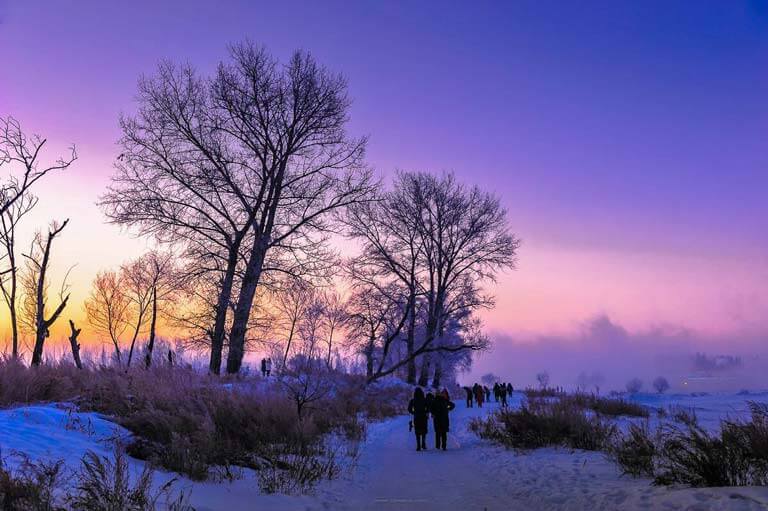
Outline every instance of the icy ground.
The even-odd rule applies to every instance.
[[[620,476],[614,465],[601,454],[559,449],[545,449],[523,454],[505,450],[478,439],[467,431],[468,420],[496,408],[495,402],[479,408],[468,409],[458,400],[457,408],[452,414],[448,451],[415,452],[414,438],[408,431],[408,417],[404,416],[371,425],[357,468],[339,479],[321,484],[313,494],[305,496],[260,495],[253,474],[246,473],[243,479],[230,483],[194,483],[182,478],[176,486],[191,491],[191,503],[200,511],[222,509],[228,511],[269,509],[278,511],[345,510],[442,510],[522,510],[529,511],[555,509],[580,510],[653,509],[710,510],[730,509],[743,510],[768,509],[768,488],[673,489],[652,486],[648,480]],[[125,431],[96,414],[80,413],[54,405],[40,405],[0,411],[0,443],[4,457],[16,449],[34,458],[63,459],[73,468],[88,448],[107,455],[114,439],[128,435]],[[666,403],[696,408],[700,419],[712,423],[721,415],[740,415],[746,410],[746,399],[768,401],[768,394],[744,396],[727,395],[662,397],[640,395],[632,398],[656,407]],[[159,485],[174,475],[159,472],[155,480]],[[140,469],[141,461],[133,461],[134,469]]]

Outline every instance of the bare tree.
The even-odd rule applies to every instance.
[[[352,218],[346,224],[365,224],[365,227],[351,227],[352,235],[364,240],[363,268],[353,270],[353,279],[382,290],[387,286],[395,286],[401,290],[396,301],[409,319],[407,339],[415,336],[420,314],[423,329],[419,341],[408,347],[406,355],[395,360],[385,356],[381,360],[387,362],[373,372],[369,380],[391,374],[409,364],[408,378],[413,378],[413,363],[418,359],[423,364],[419,384],[426,385],[432,367],[440,358],[431,355],[486,348],[488,340],[481,336],[457,336],[461,343],[443,342],[446,322],[453,316],[462,316],[480,307],[491,307],[493,300],[479,292],[482,283],[493,280],[499,270],[514,267],[519,241],[509,230],[505,212],[497,198],[475,187],[469,188],[456,182],[451,174],[436,176],[422,172],[400,172],[397,177],[395,189],[383,203],[399,206],[386,206],[382,212],[372,208],[352,207]],[[386,212],[397,208],[402,217],[394,217]],[[434,370],[437,381],[442,368],[435,364]],[[396,229],[391,229],[388,224],[396,224]]]
[[[16,236],[17,226],[23,217],[34,208],[38,201],[37,197],[28,193],[22,196],[8,207],[0,217],[0,242],[4,251],[1,260],[7,260],[8,268],[0,276],[0,291],[9,310],[12,336],[12,357],[19,357],[19,322],[17,306],[19,291],[19,270],[16,253]]]
[[[219,373],[231,302],[236,303],[231,313],[227,370],[236,373],[242,363],[256,292],[264,271],[281,271],[297,274],[315,269],[324,244],[328,213],[364,198],[370,191],[370,172],[362,164],[365,139],[349,140],[344,131],[349,103],[344,80],[320,68],[309,55],[298,53],[282,68],[267,52],[248,43],[232,47],[230,62],[221,64],[213,80],[200,79],[191,68],[162,64],[156,77],[139,82],[139,114],[121,120],[123,153],[118,160],[118,174],[101,204],[112,221],[137,228],[140,234],[154,235],[159,241],[184,246],[183,256],[198,263],[189,267],[207,269],[220,275],[211,336],[211,372]]]
[[[215,99],[223,113],[226,129],[247,141],[243,148],[250,157],[252,171],[248,181],[253,184],[249,212],[254,213],[252,244],[247,258],[230,334],[227,371],[233,373],[238,371],[242,363],[248,318],[270,249],[280,247],[301,258],[301,254],[314,251],[321,241],[315,235],[329,230],[328,213],[367,199],[372,191],[371,174],[363,163],[365,139],[350,139],[345,132],[350,102],[347,96],[345,80],[318,65],[308,53],[296,52],[283,68],[263,49],[245,43],[232,48],[232,65],[221,65],[214,81]]]
[[[41,164],[40,157],[47,140],[37,135],[29,136],[24,133],[19,122],[13,117],[0,117],[0,166],[10,165],[20,167],[20,172],[10,177],[7,182],[0,185],[0,215],[4,215],[6,211],[29,192],[35,183],[49,173],[67,169],[77,158],[76,150],[72,145],[69,157],[61,157],[51,164]]]
[[[49,315],[48,306],[48,290],[49,286],[48,273],[51,257],[51,250],[53,241],[62,231],[68,223],[68,219],[61,223],[53,222],[44,238],[40,231],[34,237],[29,253],[23,255],[27,258],[26,271],[21,280],[25,295],[24,306],[27,326],[33,331],[35,339],[31,361],[32,365],[41,365],[44,343],[50,334],[50,328],[60,316],[67,304],[70,296],[68,292],[67,278],[69,271],[64,277],[59,294],[59,303]]]
[[[115,271],[103,271],[98,273],[94,280],[89,298],[85,301],[85,307],[90,325],[98,332],[109,337],[115,351],[117,363],[122,366],[122,337],[129,325],[129,309],[131,302],[124,290],[125,283],[121,275]]]
[[[321,298],[323,305],[322,309],[323,315],[322,319],[324,331],[324,339],[327,346],[326,357],[326,364],[329,369],[331,368],[331,359],[336,340],[339,335],[339,330],[343,328],[347,320],[347,312],[343,301],[340,294],[335,290],[331,290],[323,293]]]
[[[120,125],[123,133],[120,143],[123,151],[116,163],[117,172],[109,189],[99,202],[113,223],[134,227],[140,235],[149,235],[164,243],[180,247],[183,256],[194,263],[187,265],[199,278],[206,272],[215,273],[215,278],[199,279],[205,283],[218,282],[215,294],[212,324],[204,328],[210,330],[210,372],[220,373],[226,326],[241,248],[256,214],[246,208],[249,198],[245,186],[246,162],[239,161],[236,137],[229,137],[221,128],[218,112],[212,103],[209,82],[198,77],[191,67],[178,68],[166,62],[160,66],[156,77],[141,80],[139,84],[139,111],[135,116],[121,118]]]
[[[360,203],[347,208],[344,220],[347,227],[347,235],[363,243],[362,253],[350,267],[350,273],[353,281],[363,282],[373,286],[380,286],[381,280],[396,280],[407,292],[407,300],[406,311],[408,318],[406,329],[407,367],[407,383],[416,384],[416,358],[414,354],[417,316],[418,280],[420,270],[419,263],[424,245],[417,226],[420,204],[412,199],[400,185],[403,175],[399,174],[392,191],[383,194],[378,200]]]
[[[274,306],[278,312],[279,330],[285,338],[285,343],[278,369],[282,372],[286,368],[288,359],[292,349],[295,338],[299,332],[302,319],[314,300],[315,291],[308,283],[299,279],[289,278],[283,281],[282,285],[273,292],[273,300]]]
[[[70,156],[58,158],[54,163],[46,164],[41,162],[43,151],[47,140],[37,135],[29,136],[23,131],[19,122],[14,117],[0,117],[0,167],[11,168],[11,173],[7,180],[0,185],[0,241],[4,253],[0,259],[7,260],[7,268],[0,271],[0,291],[9,310],[12,335],[12,356],[17,358],[19,351],[19,317],[17,303],[19,292],[19,268],[16,255],[16,231],[18,223],[36,205],[38,200],[31,192],[33,185],[39,180],[49,173],[66,169],[78,158],[74,146],[70,147]]]

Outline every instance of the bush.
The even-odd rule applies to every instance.
[[[693,415],[683,414],[679,423],[668,423],[660,427],[653,437],[646,426],[630,425],[629,433],[615,442],[611,450],[612,456],[626,474],[653,477],[656,485],[682,484],[698,487],[768,485],[768,405],[750,403],[751,417],[749,421],[723,420],[719,434],[711,434],[700,426]]]
[[[666,378],[659,376],[653,382],[653,387],[659,394],[663,393],[670,388],[670,386]]]
[[[527,398],[549,398],[560,397],[565,395],[564,391],[557,388],[548,387],[542,388],[538,388],[526,387],[523,392]]]
[[[569,403],[577,407],[591,410],[597,414],[614,417],[618,416],[649,417],[649,411],[645,406],[618,398],[612,398],[600,397],[593,394],[578,393],[567,395],[563,394],[559,398],[561,402]]]
[[[33,462],[25,457],[21,461],[20,469],[16,471],[9,470],[4,461],[0,458],[0,509],[12,511],[19,510],[50,511],[62,510],[65,509],[56,503],[55,491],[59,485],[62,474],[63,461],[49,462]]]
[[[600,450],[607,446],[610,440],[616,434],[616,426],[598,416],[588,414],[581,408],[569,402],[534,400],[530,400],[518,410],[501,409],[486,418],[477,418],[470,422],[470,429],[479,436],[510,448],[532,449],[550,446],[560,446],[588,450]]]
[[[629,425],[628,435],[619,437],[609,450],[609,455],[616,461],[623,473],[638,477],[654,477],[654,460],[657,453],[655,440],[651,435],[648,423],[634,424]]]
[[[642,389],[643,383],[639,378],[633,378],[627,382],[626,387],[628,393],[633,394],[637,394]]]

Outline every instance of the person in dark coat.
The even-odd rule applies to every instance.
[[[473,388],[474,392],[475,401],[477,402],[478,406],[478,407],[482,407],[484,399],[484,390],[479,384],[475,383]]]
[[[428,411],[426,399],[422,389],[417,387],[414,392],[414,396],[410,401],[408,405],[408,412],[413,415],[413,425],[417,442],[417,451],[426,450],[426,436],[428,432]]]
[[[490,402],[490,397],[491,393],[490,389],[486,386],[483,386],[483,388],[485,395],[485,402]]]
[[[433,392],[427,392],[425,399],[428,414],[431,413],[431,408],[434,401],[435,397],[432,393]]]
[[[507,393],[506,388],[507,388],[504,384],[500,384],[498,389],[499,399],[501,402],[501,406],[503,407],[507,407]]]
[[[434,399],[432,407],[433,425],[435,433],[436,448],[446,450],[447,446],[447,434],[449,430],[449,412],[455,408],[455,404],[450,399],[447,389],[443,389],[443,391],[437,394]]]
[[[473,407],[473,391],[471,387],[466,386],[464,387],[463,387],[466,393],[466,405],[469,409]]]

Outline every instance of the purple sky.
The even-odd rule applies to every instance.
[[[132,112],[137,76],[151,72],[160,58],[191,62],[205,72],[224,56],[227,44],[248,37],[283,57],[296,48],[309,49],[327,66],[347,75],[354,103],[350,131],[370,135],[369,161],[385,174],[397,169],[454,170],[460,179],[495,190],[507,205],[514,230],[524,239],[519,270],[502,278],[497,288],[498,308],[486,317],[492,330],[530,335],[574,330],[590,318],[603,314],[635,331],[670,324],[710,335],[762,334],[768,330],[768,199],[768,5],[764,2],[717,1],[493,2],[198,2],[0,1],[0,115],[11,114],[57,142],[77,142],[82,157],[68,178],[55,181],[43,193],[47,217],[74,211],[72,237],[99,235],[98,255],[84,243],[67,254],[81,263],[76,276],[84,290],[97,268],[117,264],[126,254],[120,233],[103,225],[93,202],[112,171],[119,112]]]

